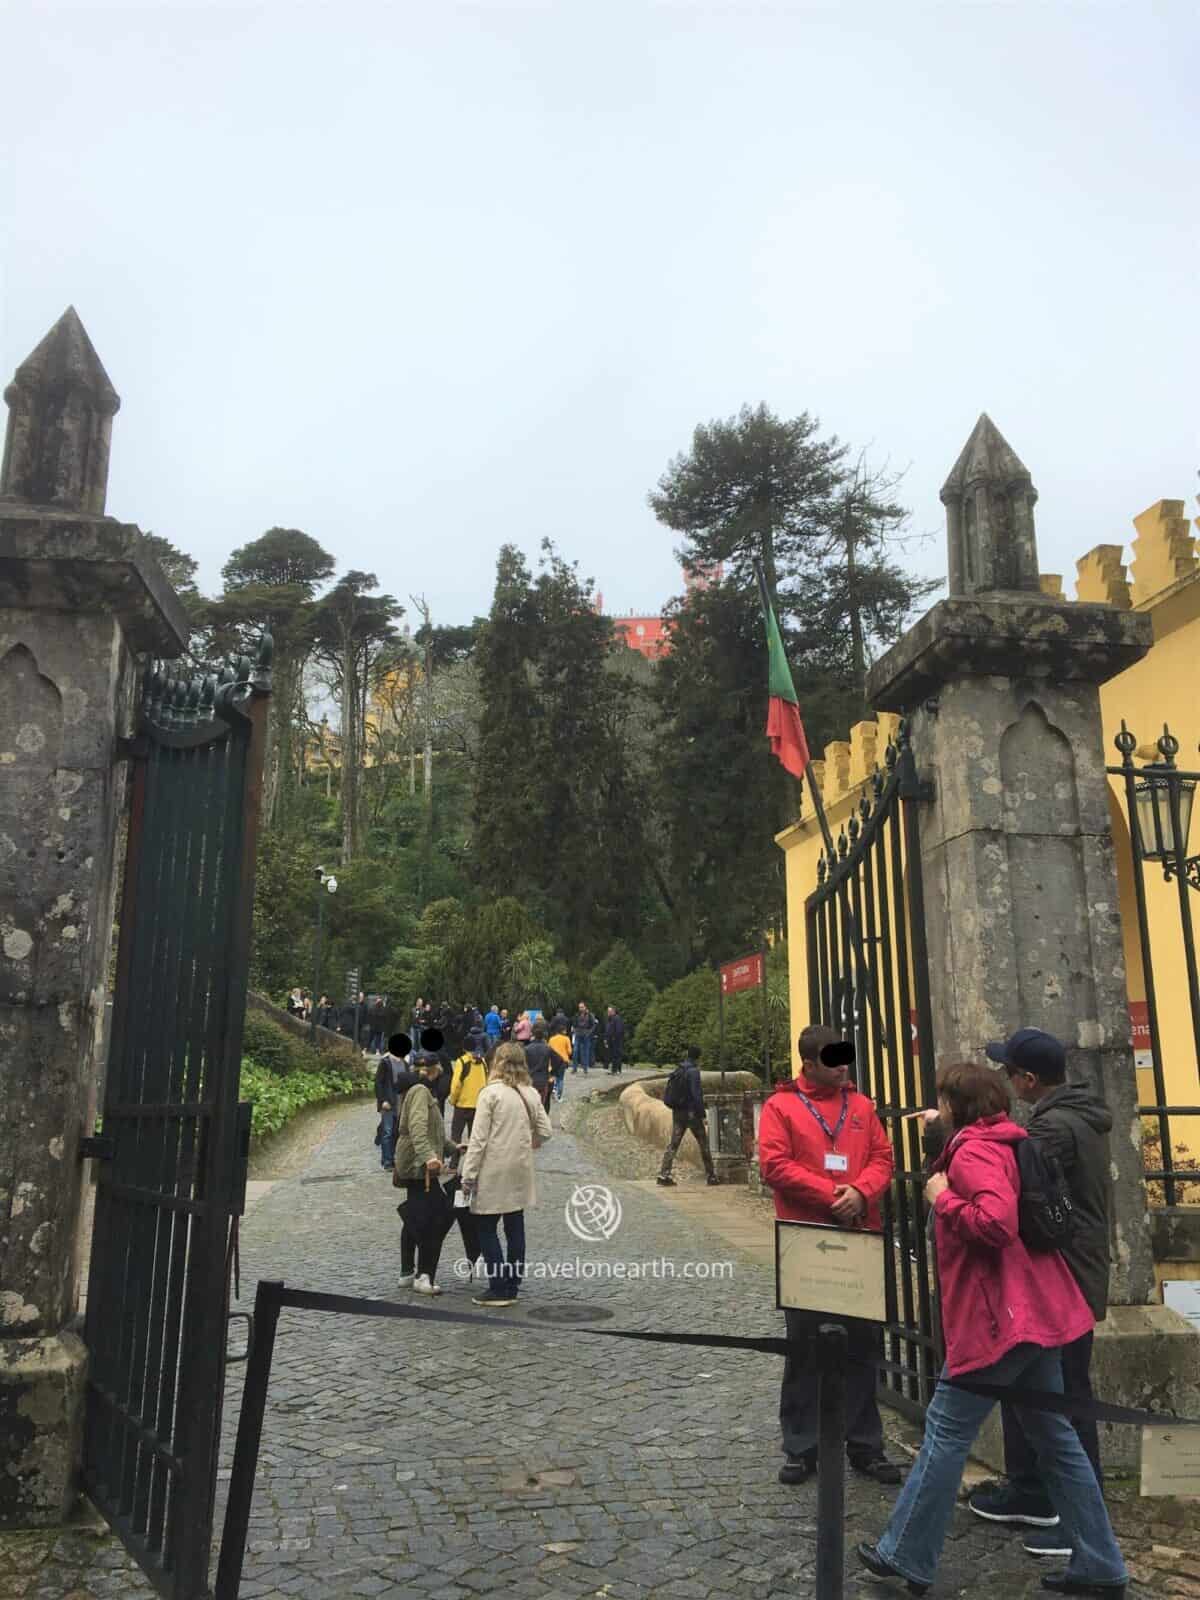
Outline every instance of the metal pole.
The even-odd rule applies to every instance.
[[[818,1445],[816,1600],[844,1600],[844,1540],[845,1451],[847,1331],[840,1323],[821,1324],[818,1335],[819,1393]]]
[[[723,977],[718,966],[718,1004],[719,1038],[718,1051],[722,1093],[725,1086],[725,1030]]]
[[[761,952],[762,970],[762,1002],[764,1069],[764,1087],[769,1091],[771,1084],[769,998],[767,982],[767,960],[768,946],[764,939]]]
[[[314,964],[314,982],[310,1020],[310,1042],[315,1048],[316,1040],[316,1015],[320,989],[321,951],[323,924],[323,882],[318,876],[317,889],[317,922]]]
[[[217,1571],[214,1600],[238,1600],[276,1333],[284,1286],[281,1280],[259,1281],[256,1294],[251,1337]]]

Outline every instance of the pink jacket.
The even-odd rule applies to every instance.
[[[1093,1315],[1059,1253],[1030,1253],[1018,1235],[1019,1178],[1014,1146],[1028,1135],[1005,1115],[998,1114],[967,1126],[954,1135],[933,1167],[946,1172],[950,1185],[933,1204],[947,1366],[951,1377],[990,1366],[1016,1345],[1027,1343],[1046,1348],[1060,1347],[1080,1337],[1093,1326]]]

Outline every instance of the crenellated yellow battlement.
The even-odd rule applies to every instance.
[[[1146,607],[1181,581],[1200,573],[1195,537],[1191,534],[1183,500],[1162,499],[1132,519],[1135,531],[1130,569],[1124,562],[1124,547],[1114,544],[1097,545],[1077,562],[1076,601],[1105,604],[1121,609]],[[1042,576],[1043,592],[1062,596],[1061,581]],[[1057,589],[1046,587],[1051,581],[1057,582]]]

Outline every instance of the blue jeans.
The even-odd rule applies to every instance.
[[[381,1153],[381,1164],[385,1169],[393,1167],[396,1125],[396,1113],[392,1110],[388,1110],[381,1113],[382,1136],[380,1149]]]
[[[487,1296],[494,1298],[513,1298],[518,1294],[525,1268],[525,1228],[523,1210],[500,1214],[479,1214],[475,1216],[481,1253],[487,1266],[488,1280]],[[507,1261],[499,1240],[499,1224],[503,1220]]]
[[[997,1401],[939,1383],[927,1411],[923,1444],[877,1546],[880,1555],[908,1580],[927,1584],[933,1580],[971,1444]],[[1072,1579],[1115,1584],[1126,1581],[1126,1573],[1095,1473],[1068,1417],[1016,1407],[1020,1425],[1037,1455],[1038,1468],[1073,1554],[1066,1571]],[[961,1377],[984,1383],[1063,1393],[1060,1352],[1023,1343],[992,1365]]]
[[[593,1036],[576,1035],[574,1042],[573,1060],[576,1067],[581,1066],[586,1074],[593,1063],[594,1057],[595,1041]]]

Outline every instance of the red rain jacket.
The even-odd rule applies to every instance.
[[[799,1096],[795,1083],[780,1087],[764,1105],[760,1120],[759,1157],[762,1179],[774,1192],[777,1216],[781,1219],[826,1224],[835,1223],[830,1210],[836,1187],[847,1183],[860,1191],[868,1203],[863,1225],[878,1232],[882,1226],[878,1199],[891,1183],[894,1166],[893,1151],[870,1098],[852,1088],[847,1089],[847,1116],[835,1145]],[[801,1080],[802,1090],[821,1112],[830,1128],[837,1128],[843,1090],[811,1088]],[[826,1152],[834,1151],[847,1157],[846,1172],[830,1173],[823,1168]]]
[[[1059,1252],[1029,1252],[1018,1233],[1019,1172],[1014,1147],[1028,1135],[1005,1115],[999,1114],[972,1123],[955,1134],[932,1168],[946,1173],[950,1186],[935,1200],[936,1242],[947,1366],[952,1376],[990,1366],[1020,1343],[1052,1349],[1075,1341],[1092,1328],[1094,1319],[1073,1276]]]

